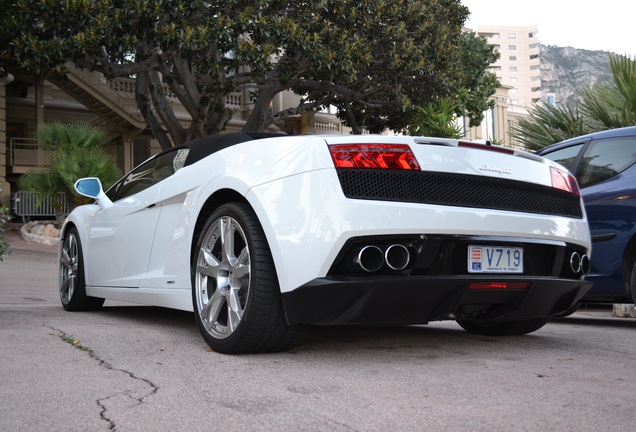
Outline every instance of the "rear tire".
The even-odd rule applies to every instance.
[[[221,353],[232,354],[281,351],[287,349],[301,338],[303,330],[301,326],[287,326],[279,285],[271,253],[262,228],[254,212],[248,204],[236,202],[223,205],[213,212],[204,225],[197,240],[192,262],[193,305],[197,324],[204,339],[213,350]]]
[[[91,297],[86,295],[86,289],[82,247],[78,232],[75,228],[71,228],[65,236],[60,250],[59,267],[59,286],[61,303],[65,310],[70,311],[91,311],[101,309],[105,300],[102,298]]]
[[[482,322],[458,320],[457,323],[468,332],[474,334],[492,336],[506,336],[521,335],[533,332],[543,327],[549,320],[549,318],[536,318],[533,319],[517,321],[497,322]]]

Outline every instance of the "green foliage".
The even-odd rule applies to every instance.
[[[529,119],[521,119],[518,124],[511,127],[511,134],[514,139],[529,150],[538,150],[548,145],[570,138],[582,135],[593,131],[594,129],[579,111],[567,107],[559,107],[547,104],[546,105],[538,106],[531,110]]]
[[[456,122],[455,112],[458,106],[451,104],[446,98],[442,98],[430,103],[425,107],[414,107],[414,113],[412,122],[407,128],[406,132],[412,136],[423,136],[452,138],[458,139],[464,137],[462,129]]]
[[[601,83],[593,87],[589,87],[583,90],[583,100],[581,109],[587,117],[598,121],[605,128],[609,129],[636,125],[636,60],[629,57],[610,54],[609,59],[614,81],[606,83]]]
[[[403,129],[408,123],[405,113],[414,105],[423,105],[439,97],[455,97],[459,92],[458,109],[477,117],[495,82],[483,71],[494,50],[482,40],[462,35],[462,27],[469,13],[459,0],[250,0],[146,0],[121,0],[116,2],[96,0],[14,0],[8,12],[0,16],[0,73],[17,68],[34,75],[42,75],[69,60],[79,67],[103,72],[107,78],[134,77],[137,81],[137,103],[150,128],[164,148],[190,138],[217,133],[223,129],[233,112],[226,105],[226,96],[233,91],[250,90],[254,109],[244,128],[251,130],[265,130],[274,120],[332,104],[338,108],[343,120],[358,133],[364,130]],[[271,101],[276,94],[287,89],[303,96],[299,106],[280,113],[271,113]],[[181,102],[193,119],[185,129],[171,110],[164,86]]]
[[[531,111],[529,120],[521,120],[518,125],[512,127],[511,134],[513,138],[530,150],[537,150],[556,142],[601,130],[636,125],[636,61],[627,56],[618,56],[610,53],[609,58],[614,81],[606,83],[601,83],[583,90],[583,100],[579,108],[575,108],[546,105],[536,107]]]
[[[36,132],[37,142],[49,150],[53,150],[65,152],[73,148],[81,147],[90,148],[100,147],[104,145],[108,138],[107,132],[102,128],[84,122],[76,123],[47,122],[39,126]]]
[[[68,124],[56,122],[42,124],[36,132],[38,143],[47,149],[55,152],[49,168],[43,171],[30,171],[20,177],[19,184],[20,189],[41,194],[42,198],[46,197],[56,200],[60,192],[66,193],[68,203],[78,203],[82,200],[74,191],[73,187],[76,180],[83,177],[98,177],[106,189],[122,175],[106,153],[103,147],[108,137],[106,131],[86,123],[76,123]]]
[[[457,93],[457,106],[456,113],[461,116],[467,116],[469,120],[469,127],[479,126],[483,120],[484,112],[495,106],[493,101],[489,99],[496,91],[500,84],[495,74],[486,69],[499,58],[499,53],[494,50],[494,46],[488,43],[487,39],[472,32],[463,32],[461,38],[461,46],[462,66],[459,71],[462,77],[462,84]]]
[[[11,220],[11,217],[9,209],[5,207],[0,204],[0,233],[4,232],[4,224],[10,220]],[[0,261],[3,261],[3,257],[11,253],[11,249],[10,244],[6,242],[5,236],[0,235]],[[0,192],[2,192],[2,189],[0,189]]]

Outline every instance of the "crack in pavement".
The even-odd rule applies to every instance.
[[[122,395],[136,402],[134,406],[142,405],[145,399],[155,394],[159,391],[159,387],[148,379],[136,376],[134,373],[127,370],[114,367],[112,364],[101,358],[91,349],[87,347],[79,345],[62,330],[50,326],[46,326],[58,334],[59,338],[86,353],[97,362],[99,366],[111,371],[121,372],[134,380],[141,381],[151,388],[144,394],[140,396],[133,395],[133,390],[122,391],[96,400],[96,404],[100,407],[100,418],[108,423],[108,429],[114,431],[118,430],[114,420],[108,416],[108,409],[106,405],[107,401],[118,396]]]

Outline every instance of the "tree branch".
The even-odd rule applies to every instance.
[[[144,73],[137,76],[135,84],[135,93],[138,106],[142,114],[154,136],[160,144],[162,149],[166,150],[172,147],[172,144],[155,115],[153,113],[146,94],[146,77]]]
[[[159,73],[153,70],[148,72],[146,76],[149,78],[150,84],[150,93],[152,102],[156,112],[167,129],[175,145],[178,145],[182,143],[186,140],[186,133],[176,116],[172,108],[168,104]]]

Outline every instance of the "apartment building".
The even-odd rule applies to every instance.
[[[541,97],[540,62],[540,51],[539,40],[537,36],[538,25],[517,26],[483,25],[477,27],[477,33],[487,38],[489,42],[495,46],[500,55],[500,59],[491,65],[491,69],[498,77],[502,85],[509,87],[509,106],[512,111],[522,110],[529,110]]]

